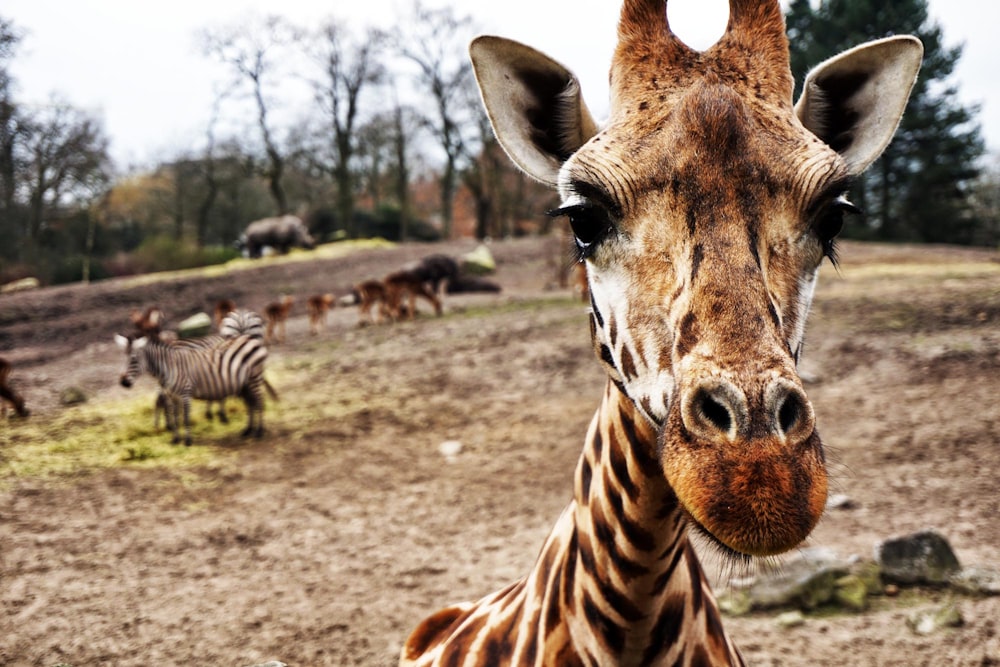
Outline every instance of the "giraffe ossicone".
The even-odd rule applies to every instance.
[[[919,69],[923,47],[914,37],[900,36],[864,44],[822,63],[807,76],[801,98],[793,104],[787,39],[778,0],[730,0],[730,19],[723,37],[706,51],[695,51],[676,38],[668,25],[665,0],[625,0],[612,64],[610,117],[600,126],[584,105],[577,80],[566,68],[533,48],[498,37],[478,37],[469,48],[476,76],[496,137],[511,159],[529,175],[557,189],[589,278],[593,348],[610,379],[588,432],[575,477],[574,499],[551,531],[532,571],[523,579],[481,600],[443,609],[416,628],[403,647],[400,665],[742,665],[742,658],[723,628],[711,590],[687,537],[692,526],[728,553],[743,557],[779,554],[803,542],[819,519],[826,501],[827,475],[816,417],[796,371],[818,270],[824,257],[834,258],[835,237],[852,206],[845,197],[853,178],[873,162],[892,138]]]

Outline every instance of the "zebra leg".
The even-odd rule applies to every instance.
[[[186,446],[190,446],[192,444],[192,440],[190,430],[190,406],[191,400],[190,395],[185,395],[183,398],[183,416],[185,431],[185,437],[184,442]],[[175,439],[176,443],[179,439]]]
[[[206,405],[205,416],[207,421],[212,421],[214,417],[212,410],[212,401],[206,401]]]
[[[246,387],[242,392],[242,396],[245,403],[248,415],[248,420],[247,425],[241,435],[244,437],[253,436],[259,438],[263,436],[263,397],[261,393],[260,383],[258,382]],[[255,419],[256,414],[256,426],[254,425]]]
[[[168,426],[172,433],[172,444],[176,444],[180,442],[181,439],[179,431],[180,423],[180,411],[181,407],[180,400],[172,396],[169,400],[168,410],[174,415],[172,421],[168,419]]]
[[[229,419],[226,411],[225,402],[225,398],[222,398],[218,403],[218,416],[220,423],[227,424],[229,423]]]

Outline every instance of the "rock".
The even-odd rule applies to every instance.
[[[85,392],[78,387],[74,386],[64,388],[60,393],[59,400],[61,405],[68,406],[79,404],[87,402],[88,398]]]
[[[745,590],[731,588],[719,594],[718,593],[716,600],[721,612],[730,616],[742,616],[748,614],[752,609],[752,604],[749,591]]]
[[[875,546],[875,557],[882,570],[882,576],[887,580],[902,584],[944,584],[961,569],[959,562],[946,539],[934,530],[926,530],[903,537],[887,539]]]
[[[864,580],[856,574],[850,574],[835,581],[834,599],[840,606],[853,611],[862,611],[866,609],[868,605],[868,588]]]
[[[439,452],[448,459],[453,459],[459,455],[463,450],[463,446],[460,441],[450,440],[441,443],[438,448]]]
[[[181,339],[202,337],[206,335],[210,332],[212,324],[211,318],[207,313],[201,312],[187,318],[180,323],[177,328],[177,332]]]
[[[34,277],[28,277],[6,283],[0,286],[0,293],[11,293],[29,290],[38,288],[40,284],[39,280]]]
[[[951,576],[950,581],[951,585],[960,592],[972,595],[982,595],[987,596],[1000,595],[1000,572],[980,567],[966,567]]]
[[[828,497],[826,505],[826,510],[835,510],[839,509],[844,510],[854,509],[856,505],[849,496],[842,494],[835,494]]]
[[[493,273],[496,269],[496,264],[492,255],[487,246],[481,244],[472,251],[462,256],[461,261],[461,271],[475,275],[484,275]]]
[[[805,625],[806,619],[802,612],[797,610],[785,612],[775,617],[775,621],[778,626],[785,629],[788,629]]]
[[[837,557],[833,550],[814,548],[802,550],[800,556],[783,564],[779,571],[759,577],[749,589],[750,603],[753,609],[770,609],[788,606],[793,606],[806,610],[811,610],[833,599],[837,581],[849,573],[849,566]]]
[[[907,618],[907,623],[915,634],[924,636],[932,634],[943,628],[961,626],[964,622],[960,612],[954,603],[948,603],[942,607],[914,612]]]
[[[851,574],[859,578],[864,584],[866,589],[867,595],[882,595],[886,592],[881,577],[881,570],[878,564],[872,561],[861,561],[852,565],[851,570]]]

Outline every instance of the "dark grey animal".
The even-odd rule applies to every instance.
[[[252,222],[247,227],[238,244],[243,247],[251,258],[260,258],[264,246],[269,246],[283,254],[287,253],[291,247],[296,246],[311,249],[316,245],[305,224],[299,217],[291,215],[267,218]]]
[[[492,281],[475,276],[459,275],[448,282],[446,289],[448,294],[452,294],[477,292],[500,293],[502,289],[500,285]]]
[[[459,273],[458,263],[451,257],[441,254],[431,254],[416,262],[406,265],[403,269],[411,273],[421,282],[428,283],[435,294],[439,294],[442,282],[446,285],[457,278]]]

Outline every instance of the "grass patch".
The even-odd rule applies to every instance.
[[[393,247],[397,244],[380,238],[345,241],[321,245],[311,251],[297,249],[292,251],[287,255],[277,255],[262,259],[237,258],[224,263],[196,268],[150,273],[123,279],[121,284],[123,289],[181,279],[218,277],[266,265],[279,265],[319,259],[337,259],[361,251]]]
[[[9,421],[0,432],[0,480],[13,478],[63,476],[118,466],[150,467],[154,466],[189,467],[206,465],[230,454],[212,447],[171,445],[169,432],[153,430],[152,396],[144,392],[125,401],[92,402],[49,415]],[[196,443],[205,443],[216,432],[221,433],[223,428],[235,430],[235,425],[222,426],[198,420],[192,427],[192,433]]]

